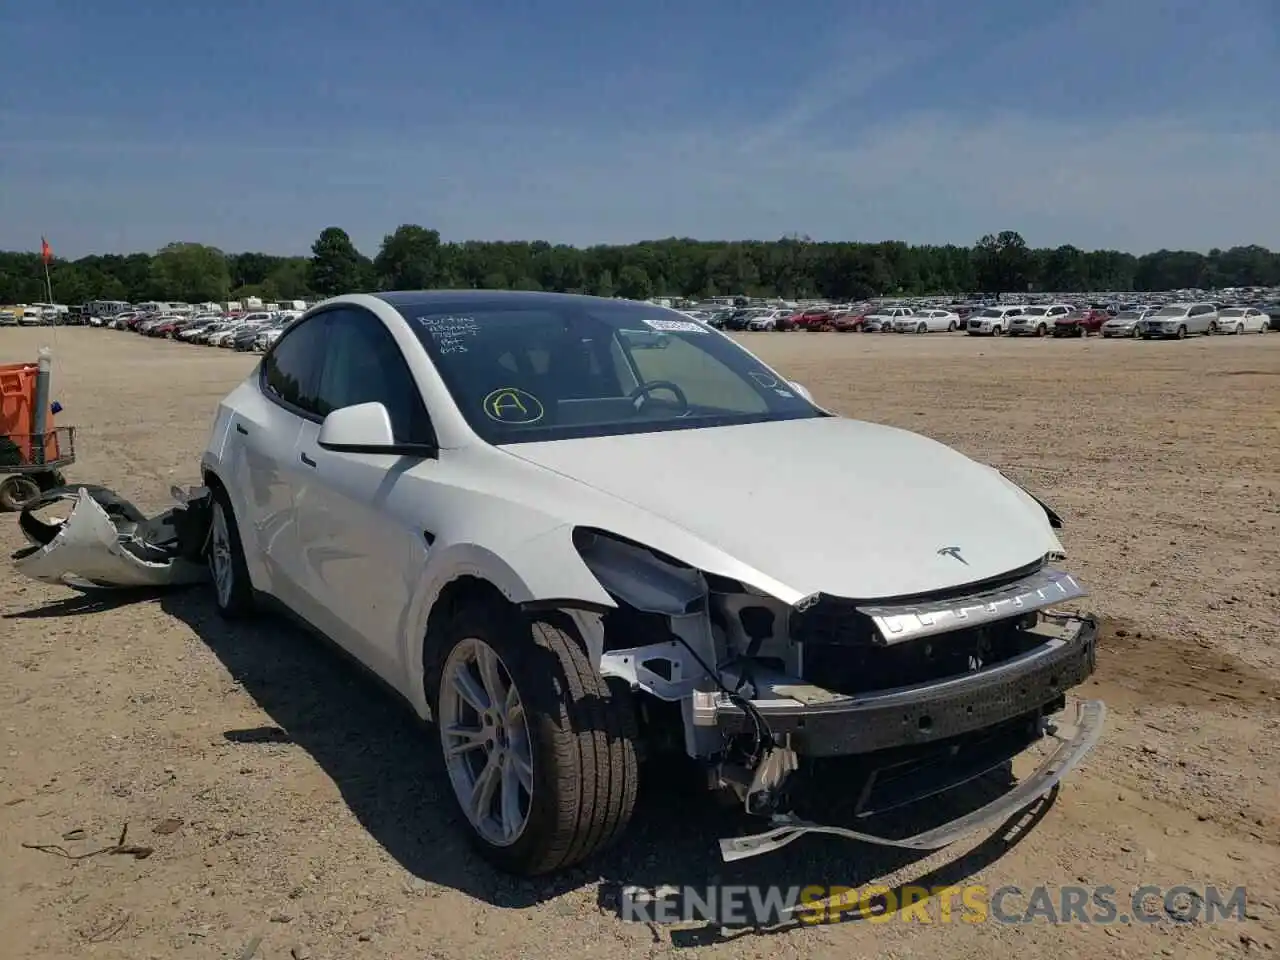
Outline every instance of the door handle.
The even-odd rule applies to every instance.
[[[313,468],[317,466],[316,461],[304,452],[300,454],[300,459],[302,463]]]
[[[236,431],[241,434],[247,436],[249,432],[241,423],[237,422],[235,426]]]

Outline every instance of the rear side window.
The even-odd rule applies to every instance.
[[[321,415],[316,394],[316,388],[325,353],[324,318],[322,314],[302,322],[281,336],[263,358],[260,368],[261,386],[267,395],[303,416],[315,417]]]

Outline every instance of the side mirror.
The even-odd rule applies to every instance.
[[[389,413],[381,402],[370,402],[336,409],[329,413],[322,423],[317,442],[321,448],[334,452],[415,456],[423,457],[434,456],[437,451],[434,446],[425,444],[403,444],[396,441]]]
[[[810,403],[814,403],[814,398],[808,389],[802,384],[795,381],[788,381],[788,384],[791,389]]]

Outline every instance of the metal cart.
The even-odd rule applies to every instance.
[[[44,433],[0,435],[0,510],[16,511],[43,492],[65,484],[62,469],[75,462],[75,426],[57,427]]]

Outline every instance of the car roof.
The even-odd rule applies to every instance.
[[[440,308],[451,309],[464,305],[471,308],[512,309],[578,305],[585,306],[592,303],[625,304],[637,307],[653,308],[653,304],[578,294],[530,291],[513,291],[465,289],[453,290],[388,291],[373,294],[399,310]]]

